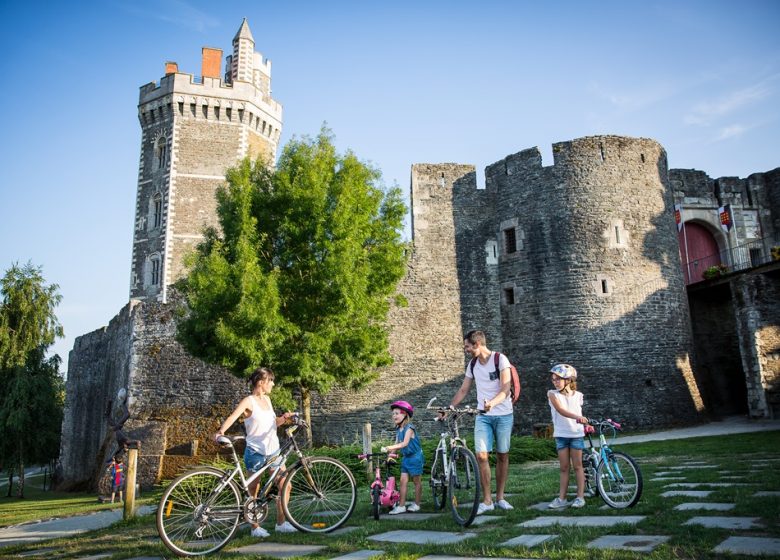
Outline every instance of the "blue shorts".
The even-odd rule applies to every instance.
[[[251,472],[257,472],[265,465],[268,460],[272,460],[280,464],[281,462],[278,450],[269,456],[267,456],[254,450],[247,446],[244,453],[244,462],[247,470]],[[279,467],[278,464],[273,466]]]
[[[424,459],[422,452],[411,456],[403,456],[401,463],[401,474],[405,473],[411,476],[415,476],[422,475],[423,471]]]
[[[475,453],[486,452],[493,452],[494,441],[496,444],[496,451],[499,453],[508,453],[510,448],[510,440],[513,424],[513,414],[495,416],[479,415],[475,417],[474,438]]]
[[[566,437],[555,437],[556,447],[557,450],[568,448],[575,450],[584,450],[584,437],[574,437],[570,438]]]

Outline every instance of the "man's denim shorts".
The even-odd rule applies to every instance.
[[[493,452],[494,441],[496,444],[496,451],[499,453],[508,453],[510,446],[510,440],[513,424],[513,414],[496,416],[480,415],[475,417],[474,438],[475,453],[486,452]]]
[[[555,437],[556,447],[557,450],[568,448],[575,450],[584,450],[584,437],[575,437],[571,438],[563,437]]]
[[[247,470],[251,472],[257,472],[264,466],[269,459],[279,463],[281,458],[278,453],[278,451],[269,456],[267,456],[256,451],[247,446],[244,453],[244,462]],[[278,467],[280,465],[273,465]]]

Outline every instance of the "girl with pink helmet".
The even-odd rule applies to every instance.
[[[396,444],[381,448],[382,453],[400,450],[402,457],[400,487],[400,501],[388,514],[395,515],[406,512],[419,512],[422,493],[422,483],[421,478],[424,462],[424,458],[419,439],[415,427],[410,423],[414,412],[413,406],[404,400],[394,401],[390,406],[393,421],[396,427]],[[406,500],[408,484],[410,476],[415,486],[415,502],[406,506]]]

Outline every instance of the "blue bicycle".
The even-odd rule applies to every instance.
[[[583,463],[586,479],[586,494],[592,496],[599,494],[606,504],[613,508],[621,509],[634,506],[640,499],[643,487],[643,479],[637,463],[631,456],[623,452],[615,451],[610,447],[607,440],[614,441],[616,434],[621,428],[620,424],[610,419],[602,420],[589,419],[589,425],[585,426],[585,435],[590,447],[585,449],[583,455]],[[598,445],[594,445],[592,436],[598,429]]]

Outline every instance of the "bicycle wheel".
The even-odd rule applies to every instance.
[[[625,453],[609,451],[606,461],[602,461],[597,470],[596,480],[599,493],[604,501],[611,507],[621,509],[634,506],[638,501],[641,495],[643,487],[642,475],[637,464],[634,459]]]
[[[454,519],[459,525],[466,527],[472,523],[476,515],[480,499],[480,485],[478,465],[475,457],[471,451],[464,447],[457,447],[452,450],[450,468],[449,487],[451,512]]]
[[[380,516],[380,500],[381,492],[380,488],[377,486],[371,489],[372,507],[372,513],[375,520],[379,520]]]
[[[436,510],[441,510],[445,507],[447,490],[446,475],[444,471],[444,454],[442,450],[437,450],[431,470],[430,483],[433,505]]]
[[[216,469],[201,468],[181,475],[163,492],[156,514],[158,532],[164,544],[174,553],[179,556],[193,556],[206,555],[217,551],[224,547],[236,532],[242,517],[242,509],[239,488],[232,480],[225,484],[222,480],[225,473]]]
[[[350,470],[340,461],[326,457],[307,457],[293,466],[286,478],[282,490],[282,505],[285,516],[293,526],[302,531],[313,533],[325,533],[336,529],[345,523],[353,512],[356,502],[356,482]]]

